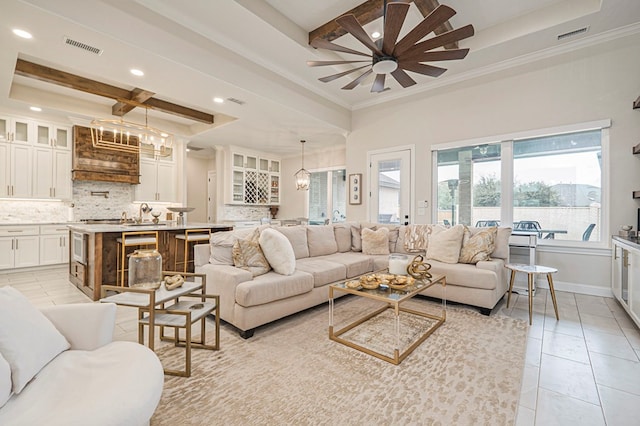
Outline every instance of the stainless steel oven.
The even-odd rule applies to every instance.
[[[71,231],[72,249],[72,260],[87,266],[88,234],[82,233],[83,232]]]

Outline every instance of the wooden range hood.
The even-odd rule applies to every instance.
[[[77,181],[97,181],[136,184],[140,184],[139,159],[139,154],[135,153],[104,149],[94,147],[92,143],[91,133],[89,128],[80,126],[74,126],[73,131],[74,146],[73,150],[72,171],[72,180]]]

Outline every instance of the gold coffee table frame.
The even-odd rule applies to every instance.
[[[441,274],[434,274],[433,278],[426,280],[416,280],[415,284],[404,290],[367,290],[362,288],[354,289],[346,287],[345,282],[329,285],[329,310],[330,314],[329,327],[329,338],[332,340],[396,365],[400,364],[410,353],[430,336],[446,319],[446,277]],[[345,333],[387,310],[393,309],[395,317],[395,341],[394,356],[390,357],[381,353],[340,337]],[[344,292],[387,303],[386,305],[338,330],[334,330],[334,291]],[[437,320],[434,324],[404,351],[400,353],[400,311],[426,318]],[[403,307],[400,305],[423,291],[439,283],[442,287],[442,315],[436,315]]]

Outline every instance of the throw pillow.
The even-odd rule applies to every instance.
[[[12,391],[11,371],[10,366],[4,358],[0,352],[0,407],[2,407],[8,400],[11,397]]]
[[[459,262],[462,263],[475,264],[480,261],[489,260],[491,254],[494,250],[495,246],[495,241],[497,233],[497,227],[493,227],[477,230],[473,234],[469,228],[465,226],[464,231],[461,252],[460,250]]]
[[[355,252],[359,252],[362,251],[361,229],[359,225],[352,225],[351,228],[351,250]]]
[[[275,272],[284,275],[291,275],[295,272],[296,260],[292,245],[284,234],[274,229],[269,228],[262,231],[259,238],[259,244],[267,260]]]
[[[267,273],[271,270],[270,264],[265,257],[259,245],[259,233],[258,229],[255,229],[248,239],[238,239],[234,244],[232,252],[233,256],[234,266],[251,272],[254,277]]]
[[[12,287],[8,286],[0,288],[0,351],[11,367],[12,389],[15,394],[20,393],[27,384],[42,368],[59,354],[70,347],[68,341],[42,313],[32,305],[24,295]]]
[[[290,244],[293,249],[296,259],[305,258],[309,257],[309,252],[307,236],[306,226],[284,226],[284,227],[275,228],[289,240]]]
[[[509,259],[509,239],[512,232],[512,228],[508,227],[498,227],[495,242],[495,247],[494,252],[490,255],[494,258]]]
[[[337,244],[337,248],[338,252],[346,252],[351,251],[351,226],[343,224],[334,224],[334,229],[335,239]]]
[[[426,253],[426,258],[452,264],[458,263],[461,249],[463,236],[465,227],[462,225],[456,225],[448,229],[440,225],[432,227],[432,232],[429,237],[429,241]]]
[[[237,239],[249,237],[254,229],[242,229],[232,231],[216,232],[211,234],[210,243],[210,256],[209,263],[216,265],[234,265],[233,256],[233,247]]]
[[[362,238],[362,253],[368,255],[380,255],[389,254],[389,229],[384,227],[374,230],[367,228],[362,228],[361,232]]]

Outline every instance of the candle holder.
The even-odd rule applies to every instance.
[[[407,267],[410,262],[408,255],[402,254],[394,253],[389,255],[389,273],[396,275],[408,275]]]

